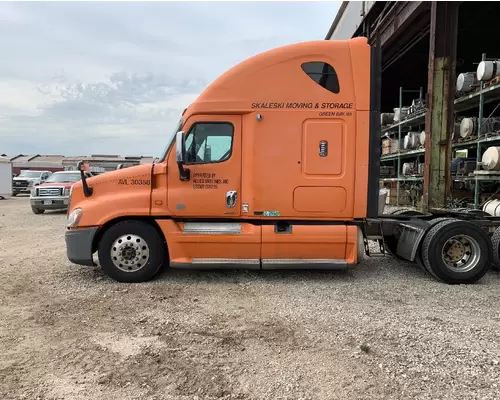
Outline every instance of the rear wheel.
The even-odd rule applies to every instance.
[[[425,236],[422,245],[422,260],[427,270],[438,279],[450,284],[464,284],[473,283],[482,278],[489,268],[492,256],[492,244],[486,232],[476,225],[466,221],[451,219],[436,223]]]
[[[415,260],[419,267],[428,272],[432,275],[432,271],[427,270],[427,269],[424,264],[422,257],[422,242],[416,252]],[[456,219],[448,217],[438,217],[440,218],[431,219],[433,220],[429,221],[431,227],[443,221],[456,220]]]
[[[410,216],[425,215],[421,212],[416,210],[406,209],[398,209],[389,214],[391,215]]]
[[[31,208],[34,214],[42,214],[46,211],[44,209],[40,209],[36,207],[32,206],[31,207]]]
[[[146,223],[139,221],[124,221],[112,226],[105,231],[98,246],[98,256],[100,264],[104,272],[111,278],[120,282],[142,282],[150,280],[156,275],[164,263],[167,259],[167,253],[165,244],[163,239],[154,227]]]
[[[491,239],[493,250],[493,258],[492,268],[496,270],[500,270],[500,227],[497,227],[492,236]]]

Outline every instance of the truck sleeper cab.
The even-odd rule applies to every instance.
[[[368,45],[365,37],[342,41],[314,41],[290,45],[265,52],[240,63],[216,79],[184,112],[159,162],[110,172],[102,176],[86,178],[72,186],[66,235],[67,253],[70,262],[83,265],[94,265],[93,254],[97,252],[100,265],[108,276],[121,282],[138,282],[152,279],[164,264],[174,268],[233,268],[256,269],[299,268],[343,269],[362,260],[368,239],[379,240],[384,253],[386,237],[389,249],[410,261],[419,260],[421,237],[415,240],[404,230],[412,228],[420,233],[429,229],[430,223],[422,219],[415,224],[407,221],[404,229],[378,219],[380,121],[379,116],[379,53]],[[480,256],[480,266],[463,279],[471,282],[484,272],[484,260]],[[458,272],[450,270],[439,277],[446,281],[463,281]],[[433,262],[423,256],[425,265]]]

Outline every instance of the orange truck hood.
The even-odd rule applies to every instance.
[[[83,216],[80,222],[79,227],[92,226],[100,226],[115,218],[128,215],[141,216],[150,215],[151,188],[153,164],[145,164],[104,173],[87,179],[88,184],[93,190],[91,197],[85,197],[83,193],[82,182],[78,181],[73,186],[69,212],[77,208],[83,209]]]

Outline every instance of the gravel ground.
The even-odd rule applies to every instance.
[[[26,197],[0,201],[0,265],[2,276],[0,299],[0,399],[9,399],[271,399],[492,399],[500,397],[500,313],[495,306],[499,301],[498,273],[491,272],[476,285],[450,286],[435,281],[415,266],[388,258],[370,259],[346,272],[221,272],[165,271],[154,281],[146,284],[119,284],[105,277],[98,268],[78,267],[66,261],[64,240],[65,212],[34,215]]]

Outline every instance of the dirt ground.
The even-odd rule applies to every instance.
[[[144,284],[119,284],[105,277],[99,269],[72,265],[66,258],[64,241],[65,213],[56,212],[34,215],[30,210],[28,197],[0,201],[0,269],[2,278],[0,296],[0,399],[9,399],[200,399],[492,399],[500,397],[500,313],[499,309],[500,285],[498,273],[492,271],[476,285],[450,286],[435,281],[415,266],[389,258],[368,260],[347,272],[206,272],[165,270],[155,281]]]

